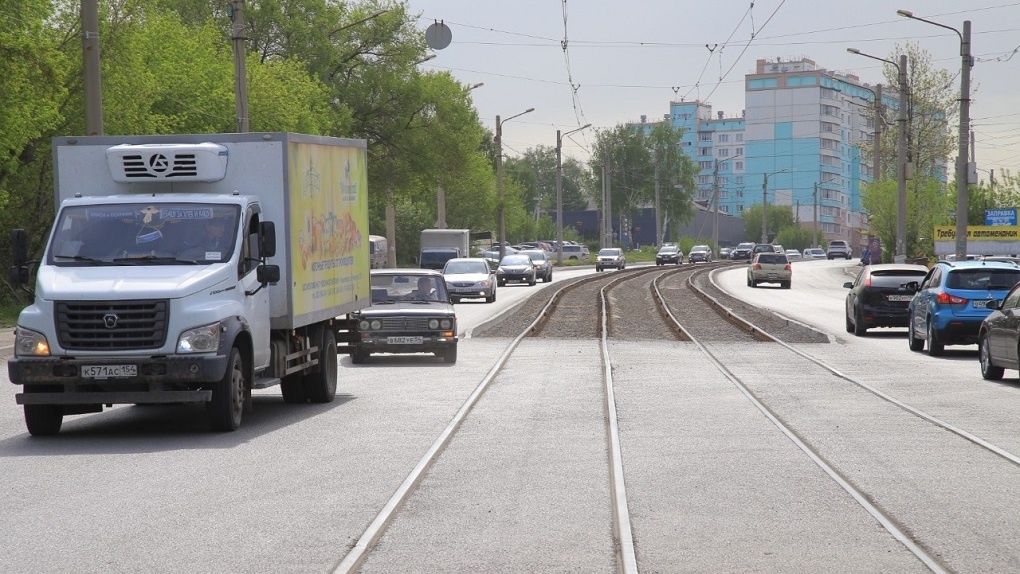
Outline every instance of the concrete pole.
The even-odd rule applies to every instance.
[[[713,190],[713,197],[712,204],[714,213],[713,214],[712,243],[713,255],[718,254],[719,250],[718,237],[719,185],[718,179],[719,165],[719,160],[715,158],[714,163],[713,181],[714,179]]]
[[[562,145],[561,130],[557,130],[556,135],[556,200],[557,222],[557,265],[562,265],[563,259],[563,220],[562,197],[562,174],[561,151]]]
[[[768,174],[763,174],[763,190],[762,213],[762,226],[760,243],[767,243],[767,215],[766,217],[767,209],[767,180]]]
[[[874,135],[873,173],[872,181],[877,182],[881,177],[881,149],[882,117],[881,113],[882,105],[882,84],[876,85],[875,116],[874,120],[875,124]]]
[[[446,217],[446,211],[445,206],[446,202],[445,195],[445,191],[441,184],[437,184],[437,228],[442,229],[447,228]]]
[[[500,261],[505,255],[505,243],[506,239],[505,234],[504,202],[503,179],[503,168],[501,144],[501,125],[500,116],[496,115],[496,132],[495,139],[497,155],[497,179],[498,201],[498,231],[499,251]]]
[[[655,245],[657,246],[661,245],[663,237],[661,214],[660,213],[660,188],[659,169],[658,150],[656,150],[654,169],[654,188],[655,228]]]
[[[813,200],[813,227],[812,246],[819,247],[817,243],[818,231],[818,184],[814,183]]]
[[[393,202],[393,195],[392,188],[387,188],[387,202],[385,210],[387,246],[387,266],[392,268],[397,266],[396,260],[395,237],[395,210]]]
[[[104,135],[101,79],[99,33],[97,0],[83,0],[81,6],[81,14],[83,33],[83,63],[84,85],[85,127],[86,135]]]
[[[899,115],[898,168],[898,190],[897,229],[894,262],[899,263],[904,263],[906,258],[906,184],[907,168],[906,153],[908,93],[907,80],[907,55],[900,55],[900,60],[898,68],[900,97]]]
[[[248,103],[246,80],[246,71],[245,56],[246,52],[244,30],[244,22],[243,15],[245,0],[232,0],[232,37],[235,71],[235,98],[236,118],[238,133],[245,133],[249,132]]]
[[[971,53],[971,22],[968,20],[963,22],[963,31],[961,37],[961,55],[962,59],[961,82],[959,135],[959,154],[957,160],[957,219],[955,244],[957,260],[961,261],[966,259],[967,250],[967,222],[969,206],[968,187],[969,174],[968,155],[968,145],[970,90],[970,70],[973,65]]]

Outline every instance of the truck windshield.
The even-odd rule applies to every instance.
[[[48,264],[63,266],[130,265],[204,264],[227,261],[233,253],[240,212],[239,206],[193,203],[122,203],[65,207],[58,216],[48,254]]]

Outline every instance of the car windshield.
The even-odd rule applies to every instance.
[[[969,269],[955,269],[950,272],[946,282],[947,288],[967,290],[1007,290],[1013,287],[1020,279],[1020,269],[967,268]]]
[[[692,247],[691,251],[703,252],[707,252],[709,250],[708,246],[700,245]]]
[[[751,249],[754,247],[754,243],[741,243],[735,248],[738,249],[742,249],[740,250],[747,249]]]
[[[599,256],[613,256],[613,257],[621,255],[621,250],[617,248],[606,248],[599,251]]]
[[[537,261],[543,261],[547,259],[545,252],[540,250],[527,250],[519,253],[529,256],[532,260]]]
[[[667,254],[668,253],[676,253],[678,250],[678,248],[674,246],[666,246],[661,248],[660,247],[659,253]]]
[[[526,255],[514,254],[514,255],[505,256],[500,263],[500,265],[504,266],[530,265],[532,261],[531,258]]]
[[[399,301],[447,301],[447,295],[445,283],[440,275],[425,275],[409,273],[407,274],[374,274],[370,275],[371,291],[371,298],[373,303],[381,303]]]
[[[477,261],[460,261],[450,260],[447,264],[443,272],[445,274],[466,274],[481,273],[486,274],[489,272],[489,268],[486,263]]]
[[[80,265],[120,265],[205,264],[225,261],[231,257],[236,240],[240,211],[239,206],[189,203],[122,203],[81,206],[70,206],[62,210],[56,223],[52,242],[48,251],[50,264],[67,266]]]

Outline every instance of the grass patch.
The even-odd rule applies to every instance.
[[[0,304],[0,328],[15,327],[19,315],[24,306],[12,304]]]

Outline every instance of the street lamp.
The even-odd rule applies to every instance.
[[[781,170],[770,174],[768,173],[763,174],[763,187],[762,218],[761,243],[767,243],[767,192],[768,176],[787,172],[791,168],[785,168]]]
[[[562,176],[561,151],[562,145],[562,137],[578,132],[591,126],[590,123],[583,126],[565,133],[561,135],[560,130],[557,130],[557,136],[556,155],[557,161],[556,166],[556,198],[557,220],[557,265],[562,265],[563,251],[563,241]]]
[[[854,48],[847,48],[848,52],[890,64],[897,68],[900,93],[899,114],[898,121],[900,125],[898,145],[898,160],[897,181],[898,197],[897,220],[894,261],[899,264],[905,262],[906,256],[906,184],[907,174],[906,151],[907,123],[907,100],[908,96],[907,77],[907,55],[900,55],[899,64],[893,61],[864,53]],[[880,106],[882,102],[876,102],[876,106]]]
[[[496,131],[495,138],[497,158],[498,216],[498,225],[499,249],[500,261],[505,255],[505,215],[503,185],[503,172],[502,149],[501,139],[502,135],[502,124],[510,120],[520,116],[534,111],[534,108],[528,108],[527,110],[509,117],[501,121],[499,115],[496,116]]]
[[[482,82],[478,82],[480,83],[473,84],[467,87],[467,91],[471,91],[475,89],[483,86],[485,84]]]
[[[969,20],[964,21],[962,33],[953,27],[915,16],[908,10],[897,10],[897,15],[917,20],[954,31],[960,38],[960,52],[962,61],[959,136],[959,154],[956,167],[957,173],[957,203],[955,248],[957,260],[965,260],[967,251],[967,228],[969,204],[968,191],[968,144],[970,89],[970,70],[973,65],[973,59],[971,55],[971,24]]]

